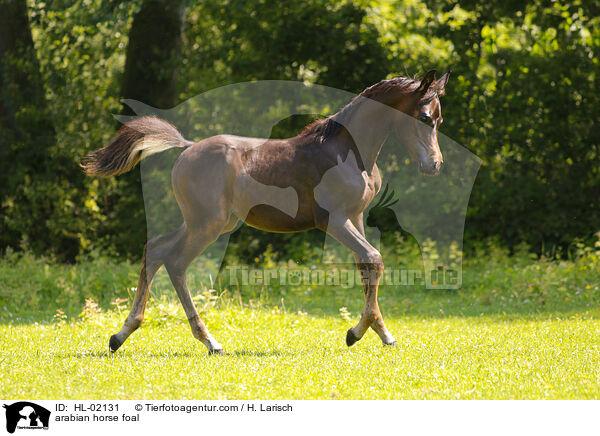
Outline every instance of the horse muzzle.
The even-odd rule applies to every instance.
[[[421,161],[419,161],[418,166],[420,172],[425,175],[432,176],[437,175],[440,171],[442,162],[439,160],[435,160],[427,162]]]

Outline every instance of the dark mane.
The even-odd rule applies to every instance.
[[[379,96],[394,91],[405,93],[413,91],[419,86],[420,81],[406,77],[400,77],[381,81],[367,88],[354,98],[338,112],[326,118],[316,120],[304,128],[299,137],[307,138],[319,144],[324,142],[336,134],[344,127],[343,124],[348,121],[352,113],[363,101],[362,97],[370,98],[377,101]],[[422,104],[427,104],[436,96],[438,90],[431,86],[426,95],[421,99]]]

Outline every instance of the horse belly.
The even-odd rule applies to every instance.
[[[250,209],[245,219],[240,217],[246,224],[258,229],[272,232],[285,233],[297,232],[311,229],[315,227],[313,216],[299,210],[295,216],[292,216],[275,207],[264,204],[259,204]]]

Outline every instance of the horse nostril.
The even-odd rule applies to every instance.
[[[434,161],[434,162],[432,166],[432,171],[434,172],[438,171],[441,165],[441,162],[439,161]]]

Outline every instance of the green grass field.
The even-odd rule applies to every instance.
[[[144,325],[113,356],[107,352],[108,337],[119,329],[128,311],[130,288],[135,283],[137,266],[98,259],[67,267],[27,256],[8,255],[0,264],[0,369],[2,373],[1,398],[77,399],[437,399],[600,399],[600,326],[599,257],[596,251],[588,250],[570,261],[539,260],[522,253],[511,257],[499,252],[474,257],[465,264],[463,289],[456,291],[430,291],[418,287],[382,288],[380,300],[388,327],[398,340],[398,347],[383,347],[373,331],[349,350],[344,343],[345,331],[359,319],[362,295],[359,289],[271,289],[267,296],[265,290],[225,290],[220,299],[205,290],[195,296],[203,318],[227,354],[213,357],[191,335],[182,309],[176,300],[163,271],[157,278]]]

